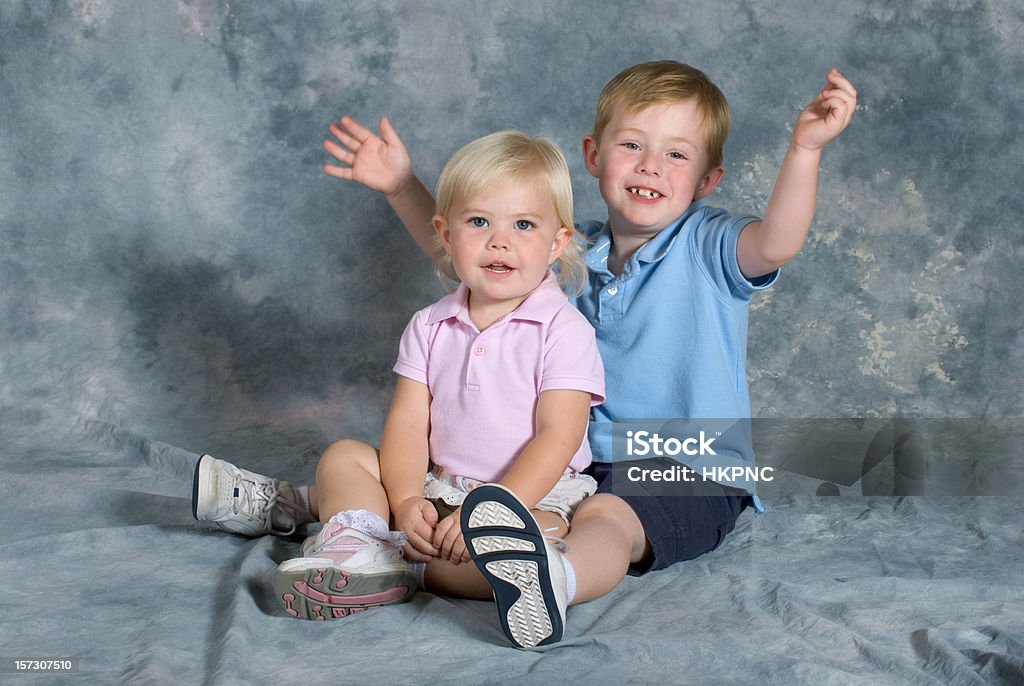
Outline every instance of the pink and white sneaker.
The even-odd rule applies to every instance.
[[[320,621],[341,617],[370,608],[408,601],[417,589],[417,581],[409,564],[405,561],[399,548],[357,530],[335,523],[327,523],[317,535],[309,538],[302,545],[301,556],[281,563],[276,570],[273,583],[276,597],[282,602],[285,612],[294,617]]]

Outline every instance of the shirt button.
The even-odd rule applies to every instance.
[[[617,287],[612,286],[614,287],[607,288],[606,293],[611,296],[614,296],[618,291]]]
[[[478,356],[483,356],[485,353],[485,347],[481,345],[479,345],[474,347],[473,351],[474,355]]]

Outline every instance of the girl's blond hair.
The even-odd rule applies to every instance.
[[[587,279],[587,272],[583,257],[583,239],[573,225],[573,203],[571,179],[564,155],[555,143],[547,138],[530,136],[520,131],[506,130],[494,133],[475,140],[462,147],[452,156],[442,171],[437,183],[436,194],[436,213],[446,219],[457,199],[470,197],[484,189],[502,183],[535,183],[550,190],[551,198],[560,226],[570,232],[570,239],[557,259],[557,277],[560,285],[567,294],[574,296],[582,292]],[[449,257],[445,254],[438,264],[438,273],[452,281],[459,282]]]

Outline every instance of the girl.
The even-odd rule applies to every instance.
[[[444,168],[438,182],[434,229],[446,256],[440,270],[460,284],[455,292],[415,314],[402,336],[395,371],[400,374],[379,450],[354,441],[338,441],[324,452],[317,467],[316,486],[308,490],[309,514],[325,523],[318,534],[304,541],[300,557],[281,563],[274,577],[275,593],[289,615],[319,620],[344,616],[353,611],[408,600],[419,585],[434,591],[471,598],[493,595],[482,553],[500,551],[501,540],[476,541],[479,570],[470,564],[460,521],[460,505],[470,490],[485,482],[499,483],[537,518],[526,528],[564,534],[574,508],[597,488],[593,479],[580,473],[592,460],[586,436],[589,408],[603,401],[603,371],[592,328],[557,285],[578,293],[586,273],[572,220],[571,183],[565,159],[554,143],[507,130],[478,139],[459,150]],[[203,455],[196,467],[194,515],[240,533],[261,533],[302,523],[305,508],[300,490]],[[538,551],[544,559],[530,568],[534,578],[510,582],[546,586],[572,584],[560,564],[546,565],[546,551]],[[549,620],[542,624],[560,637],[565,608],[548,594],[538,610]],[[540,642],[532,628],[519,630],[503,607],[502,628],[524,648]]]

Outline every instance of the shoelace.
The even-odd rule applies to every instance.
[[[563,555],[567,554],[569,550],[569,545],[562,537],[551,536],[545,535],[544,538],[559,552]],[[551,527],[553,528],[546,529],[541,532],[545,534],[550,531],[557,531],[559,527]]]
[[[275,488],[273,484],[261,483],[242,477],[236,477],[233,486],[238,495],[233,502],[233,510],[236,515],[241,510],[258,519],[266,531],[284,536],[288,536],[295,532],[299,509],[298,505],[290,500],[281,496],[279,489]],[[273,525],[272,512],[274,507],[279,504],[291,515],[291,527],[286,530],[274,530]]]

